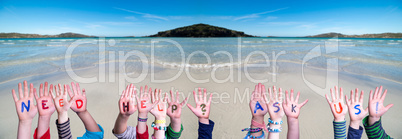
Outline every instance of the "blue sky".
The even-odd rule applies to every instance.
[[[248,34],[262,36],[301,36],[332,32],[348,34],[380,33],[387,32],[402,32],[402,0],[369,1],[337,0],[315,0],[306,1],[296,0],[282,0],[238,1],[232,0],[228,1],[206,0],[155,1],[151,0],[139,1],[93,1],[83,0],[79,1],[71,0],[43,0],[39,1],[23,0],[0,0],[0,32],[36,33],[41,34],[57,34],[65,32],[73,32],[91,35],[104,36],[141,36],[155,34],[156,32],[199,23],[204,23],[236,30],[243,31]]]

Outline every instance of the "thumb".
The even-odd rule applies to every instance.
[[[187,104],[188,98],[189,97],[185,98],[185,101],[184,99],[180,105],[185,106],[183,107],[187,106],[184,104]]]
[[[364,114],[367,114],[368,112],[368,108],[369,110],[368,106],[364,111]]]
[[[73,100],[75,100],[71,98],[69,102],[68,102],[70,106],[71,107],[73,103]]]
[[[136,100],[136,96],[134,95],[132,95],[130,99],[130,104],[131,102],[134,106],[136,104],[134,103]]]
[[[86,90],[84,89],[82,89],[83,94],[82,94],[85,98],[86,96]]]
[[[167,94],[166,92],[163,100],[163,103],[166,103],[168,99]]]
[[[351,103],[350,99],[349,101],[347,95],[345,95],[346,106],[347,105],[348,107]],[[351,99],[352,99],[352,98],[351,97]]]
[[[152,106],[152,109],[158,104],[160,100],[158,100],[154,102]]]
[[[325,96],[325,97],[329,105],[331,106],[331,102],[328,97],[326,93]]]
[[[37,93],[35,87],[33,90],[34,95],[36,99],[38,98]],[[33,106],[35,107],[33,108],[36,108],[38,104],[38,103],[39,102],[36,102],[37,104]],[[31,103],[34,104],[34,102],[33,100]],[[31,93],[32,93],[32,92],[31,91]]]
[[[300,104],[300,108],[304,106],[309,100],[307,98],[305,101]]]
[[[390,104],[385,107],[385,112],[389,110],[394,104]]]
[[[36,100],[38,100],[39,99],[37,94],[35,90],[34,93],[33,93]]]
[[[189,104],[187,104],[187,106],[194,114],[195,108],[193,107]]]
[[[140,101],[138,97],[135,97],[137,103],[135,104],[140,105],[141,102]]]
[[[55,99],[55,95],[54,97],[53,92],[51,89],[49,92],[52,98]]]
[[[68,94],[70,97],[71,98],[75,96],[75,94],[71,92],[71,90],[68,84],[67,86],[67,90]],[[56,91],[56,87],[55,85],[55,89]]]

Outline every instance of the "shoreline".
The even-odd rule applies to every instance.
[[[185,65],[186,66],[182,69],[185,71],[188,69],[192,70],[192,72],[199,73],[203,73],[210,72],[215,68],[219,71],[226,70],[230,69],[230,65],[229,65],[225,64],[221,64],[216,66],[211,66],[207,68],[200,66],[197,67]],[[33,75],[25,76],[11,79],[3,81],[0,82],[0,90],[2,84],[6,84],[17,80],[31,78],[39,76],[50,76],[56,74],[62,74],[68,72],[64,70],[59,70],[50,73]],[[402,84],[402,81],[399,81],[387,78],[381,76],[377,76],[368,74],[360,74],[349,71],[340,68],[338,69],[340,73],[349,74],[355,76],[368,76],[372,78],[375,78],[380,79],[399,84]],[[168,64],[157,62],[156,61],[154,67],[155,71],[176,70],[180,69],[180,67],[170,64]],[[82,72],[89,71],[98,71],[99,69],[99,65],[98,63],[94,63],[94,64],[88,67],[73,68],[73,71],[78,71]],[[283,60],[278,60],[276,61],[277,65],[277,67],[281,68],[278,65],[285,64],[298,65],[292,67],[301,67],[301,63],[299,61]],[[307,62],[305,66],[306,69],[311,69],[323,71],[337,71],[333,69],[325,69],[321,67],[314,66],[310,66]],[[114,65],[118,65],[118,61],[114,61],[110,62],[106,62],[102,63],[106,68],[107,66],[106,65],[113,63]],[[237,71],[235,72],[236,74],[239,69],[239,65],[237,64],[232,64],[232,69]],[[134,61],[129,61],[130,64],[135,65],[144,62]],[[262,74],[262,72],[271,71],[273,67],[269,67],[268,70],[260,70]],[[151,64],[153,63],[147,62],[148,67],[147,67],[149,72],[150,72]],[[241,68],[241,72],[244,72],[245,67],[244,68],[244,64],[240,66]],[[131,70],[136,73],[136,70],[142,70],[137,67],[138,69]],[[260,62],[255,62],[257,63],[252,63],[255,64],[265,64]],[[118,72],[118,68],[116,71],[116,68],[114,72]],[[205,64],[197,64],[200,65],[207,65]],[[219,66],[221,65],[228,65],[226,66]],[[271,72],[269,72],[269,74],[274,74]],[[269,62],[273,62],[271,59]],[[182,72],[183,75],[186,72]],[[209,64],[212,65],[216,65],[214,64]],[[110,69],[105,69],[108,70]],[[276,73],[279,74],[281,73]]]
[[[40,39],[90,39],[107,38],[112,39],[110,38],[121,39],[130,38],[130,39],[149,38],[190,38],[188,39],[197,38],[255,38],[280,39],[293,39],[291,38],[298,39],[331,39],[335,38],[340,39],[370,39],[389,40],[394,40],[392,39],[398,40],[402,40],[402,38],[377,38],[351,37],[316,37],[300,36],[302,37],[292,36],[287,37],[285,36],[280,36],[276,37],[272,36],[269,37],[265,36],[245,37],[148,37],[146,36],[134,37],[120,36],[122,37],[106,36],[97,36],[95,37],[70,37],[72,38],[57,37],[51,38],[53,37],[43,38],[0,38],[0,40],[12,40],[27,39],[31,40]]]

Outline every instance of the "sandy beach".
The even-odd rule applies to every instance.
[[[246,128],[250,125],[251,115],[248,104],[250,95],[254,88],[255,83],[248,80],[243,71],[241,75],[242,80],[238,83],[238,74],[234,75],[235,82],[218,83],[214,82],[211,78],[211,71],[190,71],[191,75],[196,79],[210,79],[208,83],[197,84],[190,81],[186,74],[181,74],[179,78],[169,83],[151,83],[149,74],[143,82],[135,84],[136,87],[147,85],[153,88],[159,88],[166,92],[172,88],[179,90],[183,96],[190,96],[188,103],[195,104],[191,91],[198,87],[207,88],[208,93],[214,93],[211,109],[210,119],[215,122],[213,137],[221,139],[232,138],[240,138],[244,137],[246,133],[241,131],[242,128]],[[273,82],[273,76],[269,73],[269,69],[259,69],[259,72],[250,72],[250,77],[270,80],[263,84],[270,87],[274,85],[287,90],[293,89],[301,92],[300,101],[309,100],[309,102],[303,107],[299,118],[301,138],[333,138],[332,122],[333,118],[328,105],[324,97],[310,89],[305,83],[301,75],[301,65],[294,63],[277,63],[278,69],[276,76],[276,82]],[[387,133],[395,138],[401,138],[402,134],[398,128],[402,123],[398,119],[402,118],[402,112],[399,110],[402,105],[400,92],[401,88],[401,84],[373,77],[352,74],[343,72],[339,72],[339,86],[344,88],[345,94],[349,95],[350,90],[357,87],[361,90],[365,90],[364,103],[364,107],[367,107],[368,97],[369,90],[373,90],[377,86],[383,85],[388,90],[388,94],[385,100],[385,104],[393,103],[394,107],[389,110],[382,118],[383,126]],[[119,96],[118,87],[118,83],[91,83],[89,84],[81,83],[81,88],[87,89],[88,110],[94,118],[103,128],[105,138],[114,138],[112,131],[113,126],[118,113],[118,102]],[[1,124],[0,133],[1,138],[15,138],[17,133],[18,119],[11,93],[11,89],[17,89],[17,83],[25,80],[37,87],[44,81],[54,84],[59,83],[64,84],[68,84],[73,81],[66,73],[60,72],[37,77],[37,76],[7,82],[1,85],[0,109],[2,112],[0,119]],[[194,114],[186,107],[185,107],[182,113],[182,123],[184,127],[182,138],[197,138],[198,120]],[[308,68],[304,72],[305,77],[310,82],[318,86],[325,87],[325,70]],[[73,137],[81,136],[85,132],[84,126],[76,114],[70,110],[69,115]],[[155,77],[161,78],[165,78],[175,74],[178,70],[166,68],[155,73]],[[58,138],[56,125],[53,123],[57,118],[57,113],[53,113],[50,126],[52,138]],[[96,76],[97,72],[97,68],[92,69],[78,70],[76,74],[88,76],[86,77]],[[224,79],[227,75],[229,69],[218,70],[216,75],[218,79]],[[284,115],[282,129],[281,138],[286,138],[287,126],[286,118]],[[130,117],[129,125],[136,126],[137,112]],[[37,121],[35,117],[32,127],[32,134],[36,127]],[[150,113],[149,115],[148,126],[154,118]],[[338,84],[335,82],[330,82],[330,87]],[[265,118],[266,123],[269,115],[267,114]],[[362,138],[367,138],[364,132]],[[238,69],[234,69],[236,74]],[[329,94],[329,90],[324,93]],[[150,133],[154,131],[149,129]]]
[[[388,137],[402,139],[402,0],[365,1],[338,0],[333,2],[311,1],[235,1],[231,0],[213,1],[198,0],[194,1],[109,1],[105,0],[89,1],[75,0],[57,1],[0,0],[0,87],[0,139],[27,138],[33,136],[39,124],[38,136],[45,139],[48,135],[42,131],[46,129],[51,112],[58,108],[50,117],[50,138],[59,138],[57,127],[58,109],[60,112],[59,129],[64,130],[67,109],[72,138],[77,138],[92,132],[98,136],[98,129],[83,107],[103,129],[105,139],[115,139],[113,128],[118,117],[115,133],[123,133],[127,115],[133,113],[131,95],[120,96],[127,86],[133,84],[136,88],[138,97],[141,88],[161,89],[163,94],[170,97],[170,91],[179,93],[180,102],[189,99],[182,107],[180,121],[178,117],[181,104],[169,103],[171,107],[162,111],[163,104],[152,110],[147,98],[140,97],[138,108],[128,121],[128,126],[136,127],[139,119],[141,133],[146,121],[148,129],[150,139],[155,130],[166,130],[167,136],[178,136],[167,128],[171,122],[169,114],[174,122],[181,121],[183,129],[180,139],[198,139],[199,120],[203,123],[207,122],[206,115],[215,123],[212,134],[212,139],[232,139],[255,138],[264,129],[265,138],[277,139],[275,132],[280,132],[280,139],[287,139],[288,129],[287,115],[283,114],[281,127],[276,123],[282,114],[282,110],[289,115],[290,126],[289,139],[297,138],[295,124],[299,123],[299,139],[324,139],[345,138],[342,120],[345,113],[346,131],[351,127],[356,129],[358,120],[370,114],[367,130],[363,129],[362,139]],[[48,89],[39,89],[42,83],[45,87],[45,82],[56,87],[68,85],[73,92],[78,92],[70,84],[77,83],[80,89],[85,89],[86,96],[77,94],[67,97],[71,105],[66,105],[65,99],[55,95],[56,105],[48,105],[52,98],[39,94]],[[37,103],[35,96],[31,96],[38,111],[33,120],[30,133],[27,125],[33,116],[35,106],[29,105],[32,100],[24,94],[20,98],[18,85],[25,82],[33,85],[39,95]],[[212,95],[212,104],[196,100],[192,94],[199,89],[207,89],[207,96]],[[282,98],[278,95],[279,102],[268,102],[270,96],[267,89],[275,87],[282,90]],[[333,98],[330,89],[336,86],[343,89],[342,104],[339,97]],[[364,102],[351,100],[351,91],[358,92],[364,91]],[[257,98],[262,92],[252,94],[257,85],[258,90],[262,90],[260,83],[265,85],[267,101]],[[371,90],[377,94],[386,94],[385,99],[377,97],[370,99],[370,109],[365,116]],[[299,97],[298,102],[293,101],[289,94],[290,103],[282,103],[286,98],[286,91],[290,93],[294,89],[294,98]],[[210,127],[206,126],[208,130],[204,130],[207,137],[203,136],[201,127],[200,139],[210,139]],[[264,120],[267,128],[263,128],[261,115],[267,111]],[[163,138],[163,132],[156,131],[156,138]],[[352,130],[351,135],[359,136],[359,130]],[[386,131],[380,130],[380,125],[374,122],[381,118],[381,127]],[[69,137],[69,132],[61,132],[60,136]],[[388,91],[374,91],[381,86]],[[179,130],[178,124],[174,124],[171,129]],[[13,97],[13,88],[19,101]],[[143,119],[149,109],[148,119]],[[166,121],[162,119],[166,110]],[[334,132],[334,114],[336,119]],[[148,99],[156,100],[155,96]],[[325,95],[329,95],[328,102]],[[362,121],[359,126],[364,127]]]

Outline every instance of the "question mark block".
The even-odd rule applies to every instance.
[[[200,106],[203,113],[201,114],[204,115],[205,115],[206,109],[205,110],[206,105],[205,104],[201,104]]]

